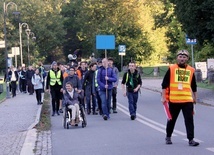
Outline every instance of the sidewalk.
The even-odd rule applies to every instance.
[[[206,89],[197,87],[199,88],[197,88],[198,94],[198,103],[200,103],[214,106],[214,90]],[[143,88],[159,92],[161,93],[162,89],[161,87],[162,79],[142,79],[142,86]]]
[[[41,105],[37,105],[35,94],[31,95],[19,93],[13,98],[7,99],[1,103],[0,104],[0,133],[1,131],[0,140],[0,149],[1,155],[18,155],[22,154],[25,155],[29,155],[33,154],[33,150],[35,146],[36,136],[36,130],[32,128],[36,125],[39,120],[40,115],[41,111]]]

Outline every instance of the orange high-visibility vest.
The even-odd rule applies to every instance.
[[[193,74],[195,69],[188,65],[186,68],[179,68],[177,64],[174,65],[170,66],[170,76],[169,97],[169,101],[173,103],[180,103],[193,102],[192,92],[191,85]]]

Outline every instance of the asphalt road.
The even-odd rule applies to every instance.
[[[163,108],[163,106],[160,101],[160,93],[144,89],[142,89],[138,102],[138,112],[136,121],[131,121],[129,116],[127,98],[122,96],[121,89],[118,87],[118,113],[110,115],[110,120],[104,121],[100,115],[87,115],[88,124],[86,128],[78,127],[72,127],[69,129],[64,129],[62,125],[62,116],[55,116],[51,118],[52,124],[51,134],[52,144],[52,154],[57,155],[128,155],[132,154],[137,155],[182,155],[209,155],[214,154],[213,132],[214,126],[212,117],[214,111],[213,107],[199,104],[196,105],[195,124],[195,140],[199,141],[200,145],[197,147],[190,147],[186,138],[186,132],[182,113],[181,112],[176,124],[174,133],[172,139],[174,145],[165,145],[165,133],[166,117]]]

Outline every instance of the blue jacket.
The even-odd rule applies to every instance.
[[[107,89],[105,88],[106,82],[105,78],[106,74],[106,70],[103,66],[98,69],[97,78],[98,85],[100,90],[104,91]],[[109,90],[113,88],[113,82],[116,82],[117,81],[117,77],[114,71],[113,72],[113,68],[108,67],[107,70],[107,74],[108,78],[109,78],[107,82],[108,88]]]

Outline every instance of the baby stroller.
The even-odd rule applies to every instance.
[[[70,122],[72,117],[72,113],[71,109],[67,108],[69,107],[64,104],[66,103],[63,103],[64,107],[63,118],[63,126],[65,129],[69,129]],[[79,104],[80,102],[79,107],[79,119],[82,124],[82,128],[86,127],[87,123],[85,111],[83,100],[80,98],[79,99]],[[74,125],[77,126],[78,126],[78,124]]]

